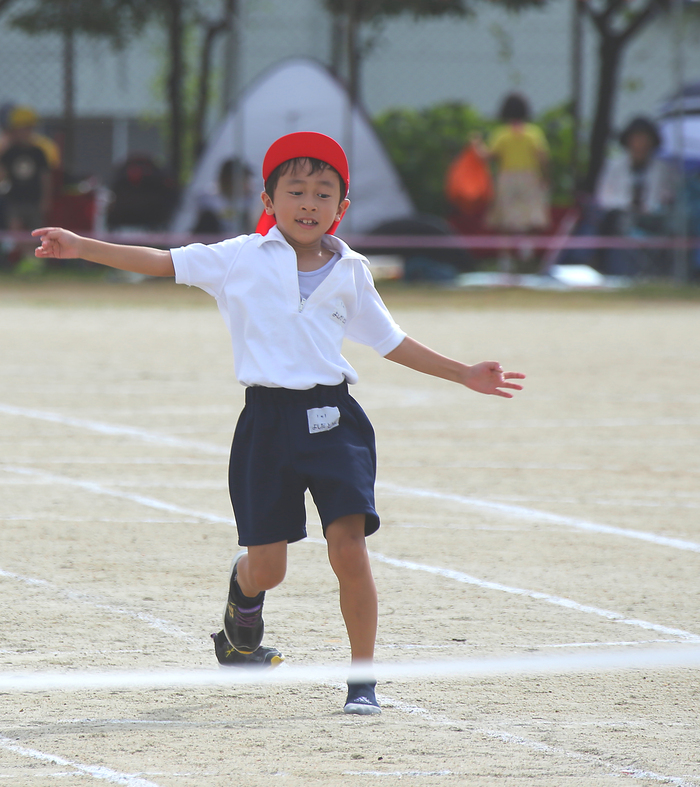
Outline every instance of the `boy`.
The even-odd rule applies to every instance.
[[[342,148],[328,136],[307,131],[285,136],[271,145],[263,164],[263,212],[256,233],[209,246],[197,244],[169,251],[119,246],[80,237],[54,227],[34,231],[41,241],[37,257],[75,257],[149,275],[176,276],[176,282],[199,286],[214,296],[231,333],[237,378],[246,388],[246,403],[234,434],[229,471],[229,485],[241,546],[248,547],[233,560],[224,619],[224,635],[241,661],[260,652],[264,629],[262,609],[266,591],[280,584],[285,576],[288,544],[306,537],[304,493],[309,488],[320,515],[331,565],[339,581],[341,610],[348,633],[353,664],[372,663],[377,625],[377,597],[364,539],[380,527],[373,500],[376,465],[373,427],[346,387],[358,377],[339,351],[344,337],[369,345],[391,360],[432,375],[458,382],[483,393],[511,397],[505,389],[522,389],[509,379],[525,377],[519,373],[504,373],[496,361],[469,366],[442,356],[406,336],[392,319],[374,287],[365,259],[332,235],[350,204],[348,164]],[[380,714],[373,683],[349,683],[345,713]]]

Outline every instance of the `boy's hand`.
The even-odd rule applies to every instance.
[[[41,245],[35,249],[35,256],[60,259],[74,259],[80,257],[78,247],[81,237],[72,232],[59,228],[50,227],[37,229],[32,232],[32,236],[41,239]]]
[[[515,390],[522,390],[523,386],[516,383],[506,382],[512,379],[524,379],[525,375],[518,372],[504,372],[500,364],[492,361],[487,361],[470,366],[464,374],[463,384],[473,390],[485,394],[496,395],[507,398],[512,398],[512,394],[501,389],[505,388]]]
[[[440,354],[407,336],[396,348],[385,356],[389,360],[430,375],[462,384],[477,392],[511,398],[512,394],[500,389],[523,390],[521,385],[507,381],[513,379],[524,379],[525,375],[518,372],[504,372],[500,364],[494,361],[481,362],[470,366]]]

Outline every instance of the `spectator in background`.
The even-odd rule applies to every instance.
[[[255,223],[251,218],[251,208],[254,201],[257,208],[257,201],[252,189],[252,173],[249,167],[238,158],[224,160],[220,168],[216,187],[199,195],[198,200],[198,219],[193,231],[197,233],[221,234],[230,237],[253,232]]]
[[[657,234],[664,234],[670,230],[671,207],[674,198],[675,182],[673,167],[657,156],[661,141],[659,133],[654,123],[646,117],[637,116],[627,125],[620,135],[620,143],[626,153],[608,160],[603,170],[596,193],[595,202],[599,212],[598,227],[602,235],[641,237]],[[604,251],[603,264],[606,273],[616,275],[634,275],[644,267],[645,260],[641,254],[626,250],[611,250]]]
[[[40,133],[34,129],[31,136],[31,141],[43,150],[50,168],[54,172],[60,170],[61,166],[61,152],[59,147],[54,140],[44,134]],[[14,110],[18,108],[15,104],[8,102],[0,107],[0,126],[2,130],[0,134],[0,156],[10,144],[10,136],[9,129],[11,116]],[[25,107],[18,107],[26,112],[29,117],[33,117],[35,125],[37,124],[39,119],[35,112],[31,108]]]
[[[169,172],[158,164],[152,156],[134,151],[116,170],[112,182],[113,200],[109,207],[107,219],[110,229],[126,229],[154,231],[165,229],[178,200],[178,186]]]
[[[519,234],[545,229],[549,224],[549,204],[548,175],[549,147],[544,134],[539,127],[529,121],[531,113],[527,100],[521,94],[511,93],[504,99],[499,112],[500,125],[494,130],[485,146],[478,138],[473,141],[481,155],[494,161],[496,168],[495,191],[494,201],[487,219],[489,225],[500,232],[508,234]],[[504,254],[498,264],[502,270],[511,271],[513,264],[509,254]],[[526,259],[531,253],[531,247],[524,247],[518,250],[521,257]]]
[[[35,128],[39,118],[31,108],[18,106],[9,113],[8,127],[0,157],[0,177],[5,195],[7,225],[10,230],[29,230],[44,222],[50,206],[51,194],[51,182],[50,165],[45,152],[37,142]]]

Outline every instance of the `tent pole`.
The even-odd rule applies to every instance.
[[[685,121],[685,99],[684,92],[685,70],[685,55],[683,45],[683,31],[684,17],[683,0],[674,0],[673,10],[674,14],[674,68],[678,99],[678,106],[674,121],[674,131],[678,173],[678,181],[675,208],[676,234],[679,239],[686,239],[688,222],[686,198],[685,155],[684,129]],[[688,280],[688,250],[679,246],[674,249],[673,272],[674,281],[678,284],[685,284]]]
[[[346,0],[346,52],[348,67],[348,85],[343,137],[343,146],[346,152],[352,185],[352,175],[354,167],[354,119],[359,86],[357,42],[358,28],[358,22],[355,11],[356,0]],[[349,211],[348,216],[345,220],[347,229],[353,231],[352,211]]]

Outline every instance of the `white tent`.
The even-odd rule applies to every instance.
[[[700,83],[688,84],[673,97],[665,102],[659,109],[659,128],[662,139],[661,152],[668,156],[675,157],[681,154],[686,162],[700,162]]]
[[[235,157],[246,163],[256,176],[255,189],[258,194],[263,186],[261,171],[264,155],[271,143],[280,136],[297,131],[316,131],[333,137],[345,148],[350,164],[350,197],[352,204],[340,228],[346,232],[365,233],[384,221],[410,216],[414,211],[410,198],[365,113],[358,107],[351,108],[346,89],[318,62],[307,59],[292,59],[275,66],[243,93],[236,108],[219,124],[202,156],[173,221],[172,230],[179,232],[190,232],[196,223],[198,195],[211,189],[216,180],[221,164],[227,159]]]

